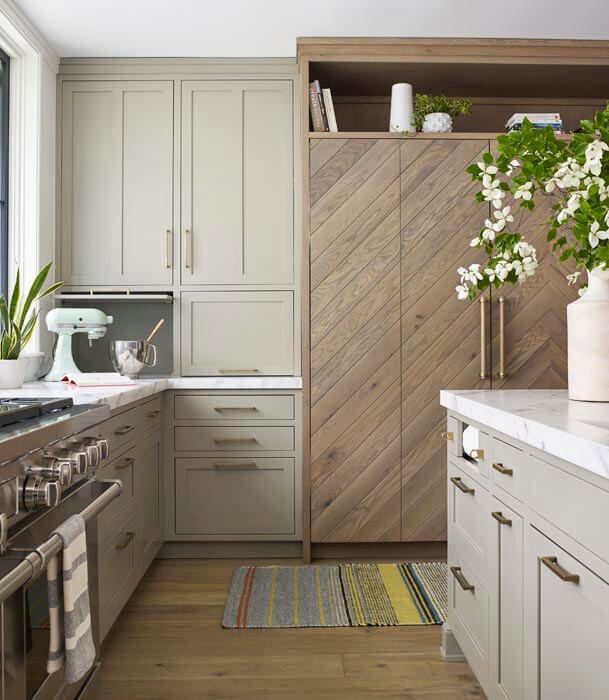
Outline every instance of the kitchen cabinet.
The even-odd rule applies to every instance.
[[[182,161],[181,198],[182,236],[182,283],[186,285],[206,284],[291,284],[294,280],[293,248],[294,244],[294,188],[292,80],[198,80],[182,82]]]
[[[294,320],[293,291],[208,291],[204,292],[184,292],[181,296],[181,366],[183,375],[289,375],[294,373]]]
[[[133,287],[140,285],[171,284],[173,277],[172,243],[173,235],[173,81],[126,80],[122,81],[65,81],[62,85],[61,160],[61,275],[66,284],[76,285]]]

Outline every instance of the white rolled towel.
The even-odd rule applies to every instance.
[[[472,452],[479,449],[479,430],[471,426],[468,426],[464,429],[462,439],[463,449],[463,453],[470,458],[475,459],[472,454]]]

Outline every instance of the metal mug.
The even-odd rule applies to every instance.
[[[136,379],[145,366],[155,366],[157,359],[157,351],[156,346],[145,341],[132,341],[116,340],[110,342],[110,358],[116,371],[123,376],[126,376],[132,379]]]

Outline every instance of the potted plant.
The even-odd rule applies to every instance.
[[[435,96],[417,93],[415,99],[415,108],[414,113],[416,130],[429,133],[446,132],[452,131],[452,119],[457,116],[471,114],[471,101],[465,98],[452,98],[445,96]]]
[[[471,242],[472,247],[483,248],[488,258],[486,264],[459,268],[460,282],[456,289],[460,299],[473,299],[478,292],[490,287],[499,288],[506,284],[520,284],[536,273],[537,265],[536,251],[519,232],[510,206],[504,206],[504,198],[510,194],[521,209],[533,209],[541,197],[553,197],[552,216],[543,225],[546,229],[548,243],[559,256],[560,262],[573,261],[577,270],[566,275],[569,285],[578,284],[582,273],[587,273],[587,284],[579,288],[580,299],[567,305],[569,398],[578,400],[609,402],[609,102],[604,111],[598,112],[593,119],[580,121],[580,130],[569,140],[558,140],[551,128],[537,129],[525,120],[522,130],[499,136],[496,157],[486,152],[481,161],[466,168],[473,179],[481,183],[481,190],[476,193],[477,201],[491,204],[492,214],[486,221],[485,226]]]
[[[52,293],[61,286],[62,282],[53,284],[43,291],[42,290],[52,264],[48,262],[36,276],[28,292],[22,298],[21,291],[20,271],[17,270],[14,286],[8,302],[4,295],[0,295],[0,323],[2,329],[0,335],[0,389],[14,389],[22,386],[24,379],[27,361],[20,354],[29,341],[35,328],[39,312],[35,306],[36,302]]]

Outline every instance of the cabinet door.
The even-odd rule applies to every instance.
[[[202,376],[217,375],[293,375],[294,362],[293,335],[293,293],[285,291],[279,292],[250,292],[230,291],[226,292],[195,292],[182,294],[182,374]]]
[[[399,141],[367,139],[311,140],[311,297],[310,301],[311,441],[311,504],[312,538],[314,542],[347,542],[400,541],[400,380]]]
[[[172,283],[171,241],[173,214],[173,81],[88,81],[63,83],[61,180],[62,224],[62,277],[66,282],[76,285],[140,285]]]
[[[523,528],[522,517],[493,497],[491,513],[486,513],[492,520],[490,561],[491,569],[491,658],[490,683],[497,687],[498,697],[508,700],[522,700],[523,696],[523,563],[524,557]]]
[[[483,261],[483,253],[469,247],[470,240],[482,227],[488,211],[474,200],[476,185],[464,170],[469,164],[480,160],[489,147],[488,140],[426,139],[417,137],[403,140],[400,151],[401,179],[401,346],[402,398],[401,426],[402,432],[402,541],[446,540],[446,450],[440,436],[445,420],[445,413],[438,400],[440,389],[490,388],[489,379],[480,377],[490,371],[490,345],[484,340],[491,337],[488,296],[483,304],[459,301],[455,292],[457,267]]]
[[[289,284],[293,282],[293,263],[294,203],[292,81],[183,81],[182,86],[182,279],[184,284]]]
[[[609,668],[606,651],[609,632],[609,584],[532,527],[528,534],[527,588],[532,604],[525,618],[528,626],[525,636],[532,647],[526,654],[527,662],[531,664],[527,674],[528,683],[527,698],[538,700],[569,700],[576,698],[591,700],[606,700],[609,686]]]
[[[138,502],[140,543],[142,556],[140,560],[146,568],[156,554],[162,542],[161,497],[161,447],[160,436],[157,436],[138,456],[134,465],[134,473]]]

